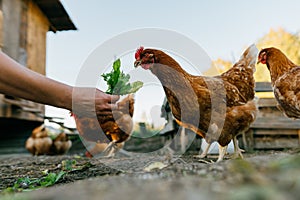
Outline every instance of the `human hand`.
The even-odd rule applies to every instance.
[[[113,109],[117,109],[117,105],[116,103],[119,99],[119,95],[110,95],[105,93],[100,90],[95,88],[79,87],[74,87],[73,91],[72,100],[72,112],[77,115],[81,115],[93,117],[100,115],[104,115],[111,114]]]
[[[119,100],[120,96],[118,95],[111,95],[104,93],[104,92],[97,89],[96,91],[95,98],[95,106],[96,114],[99,115],[106,115],[108,111],[110,113],[112,112],[110,111],[117,109],[118,107],[116,103]]]

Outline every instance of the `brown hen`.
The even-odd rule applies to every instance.
[[[66,133],[63,132],[61,133],[53,140],[53,144],[52,149],[54,155],[59,155],[64,154],[71,148],[72,144],[71,139],[70,141]]]
[[[227,146],[233,138],[235,149],[235,155],[242,157],[241,150],[238,146],[236,138],[237,135],[247,130],[256,117],[257,109],[254,99],[255,90],[254,92],[255,83],[253,75],[255,68],[256,57],[258,51],[255,45],[251,45],[244,53],[236,64],[226,72],[218,76],[213,77],[197,76],[192,75],[186,72],[172,57],[160,50],[139,48],[135,56],[135,66],[141,66],[145,69],[149,69],[160,81],[163,87],[173,115],[180,126],[190,129],[205,139],[209,145],[200,157],[205,157],[211,143],[215,141],[219,142],[219,156],[218,161],[222,160],[227,150]]]
[[[59,155],[64,154],[71,148],[72,144],[71,140],[69,140],[67,135],[63,132],[59,133],[55,138],[51,138],[49,135],[49,129],[43,124],[33,130],[31,136],[26,140],[25,147],[28,151],[34,155]]]
[[[300,67],[295,64],[287,58],[287,56],[278,49],[273,47],[269,48],[265,48],[260,51],[258,59],[258,63],[266,64],[270,72],[274,95],[278,103],[278,107],[287,117],[294,118],[300,118]]]
[[[28,151],[34,155],[50,155],[52,150],[51,149],[53,142],[51,138],[48,135],[45,125],[44,124],[38,127],[33,130],[31,136],[26,140],[25,147]]]
[[[101,153],[109,157],[113,156],[123,145],[125,141],[129,139],[133,129],[133,125],[132,118],[134,110],[134,98],[133,94],[129,94],[123,99],[117,103],[119,109],[113,110],[112,114],[102,115],[98,116],[98,119],[89,117],[74,115],[75,120],[77,129],[81,136],[85,141],[96,142],[96,143],[87,153],[86,151],[86,156],[91,157],[96,154]]]

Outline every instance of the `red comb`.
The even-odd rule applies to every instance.
[[[140,57],[141,52],[145,49],[144,48],[142,45],[141,47],[137,49],[135,55],[135,59],[139,59]]]

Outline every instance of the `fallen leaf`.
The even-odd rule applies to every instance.
[[[148,172],[149,172],[155,169],[160,169],[160,170],[168,166],[168,165],[165,164],[161,162],[154,162],[152,163],[143,169]]]

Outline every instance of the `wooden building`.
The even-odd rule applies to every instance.
[[[77,29],[70,18],[68,14],[59,0],[0,0],[0,46],[1,50],[18,62],[32,70],[45,75],[46,69],[46,37],[48,31],[57,32],[55,31],[75,30]],[[44,106],[36,104],[32,102],[19,99],[10,96],[0,95],[0,139],[3,132],[11,131],[11,129],[17,130],[30,129],[43,122],[44,110]]]

